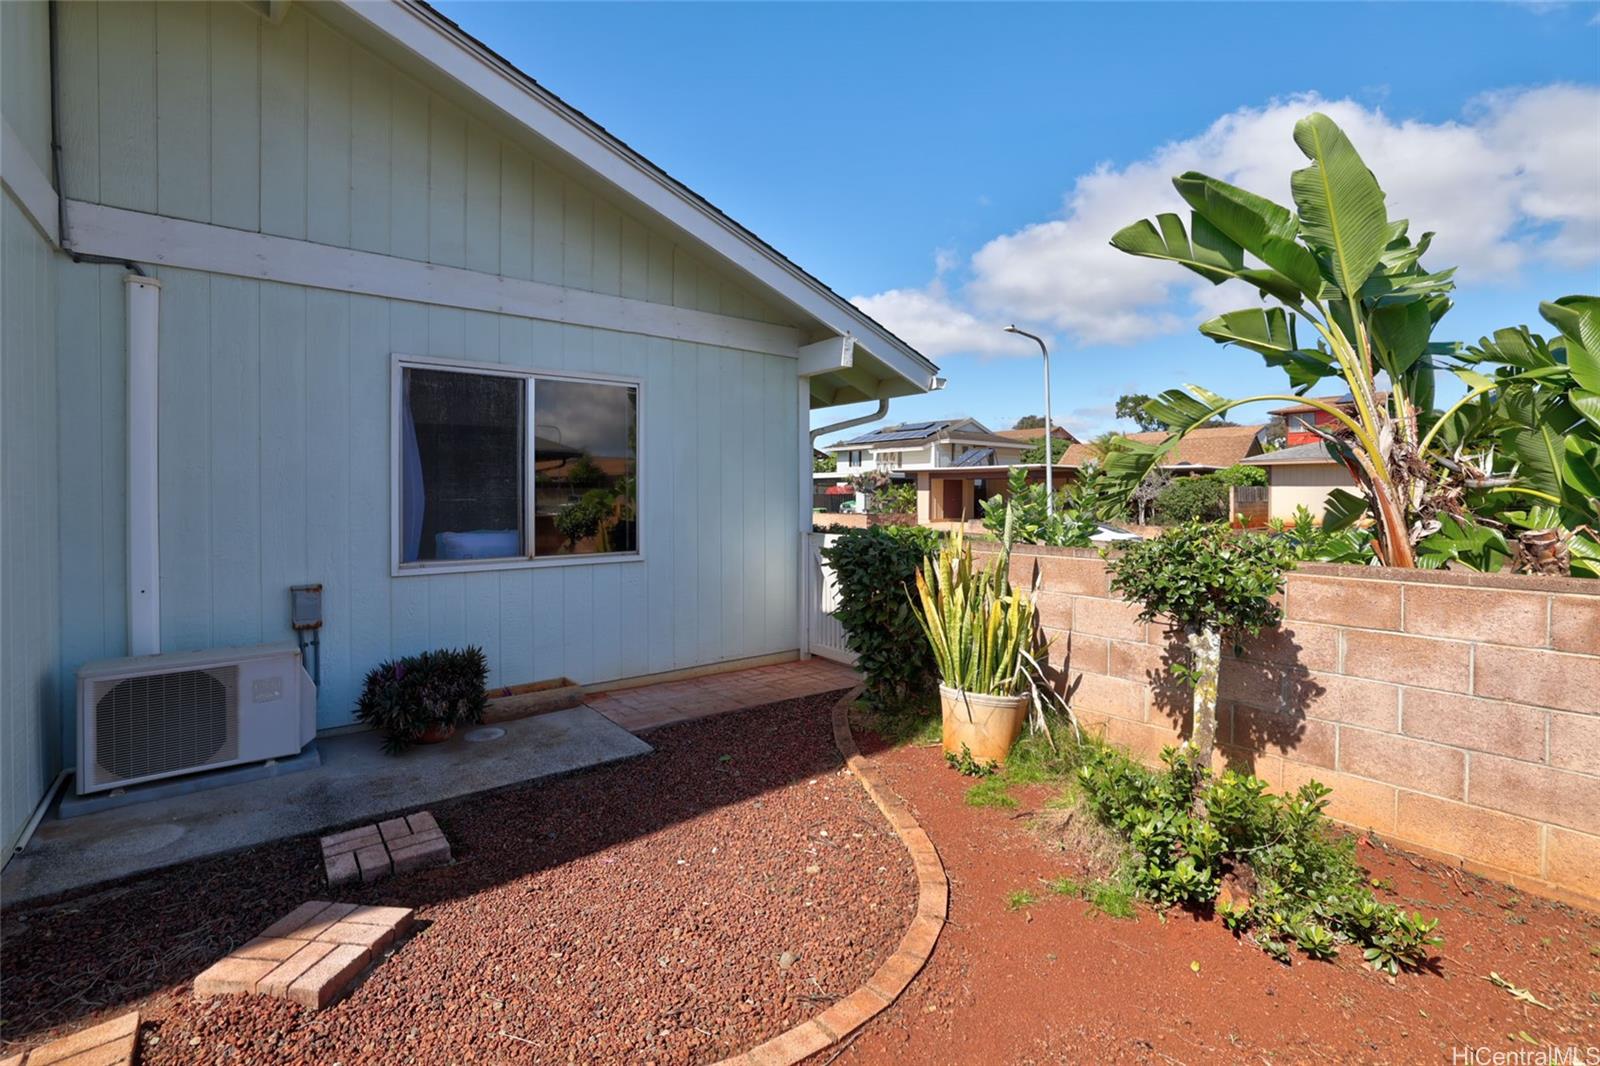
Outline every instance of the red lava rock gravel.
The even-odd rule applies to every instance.
[[[1214,917],[1139,907],[1135,921],[1116,921],[1075,899],[1051,896],[1042,880],[1085,874],[1080,861],[1031,830],[1025,816],[1052,798],[1043,787],[1018,791],[1018,811],[972,808],[963,801],[968,782],[947,769],[937,747],[885,750],[857,729],[857,741],[938,847],[951,885],[949,921],[927,966],[893,1006],[870,1022],[837,1058],[837,1066],[1042,1063],[1451,1063],[1453,1047],[1509,1055],[1460,1061],[1600,1063],[1600,915],[1519,893],[1510,887],[1364,840],[1357,857],[1380,884],[1379,897],[1442,920],[1437,971],[1386,977],[1367,968],[1348,945],[1334,963],[1311,962],[1298,954],[1288,968],[1234,937]],[[1521,1002],[1486,978],[1494,971],[1552,1009]],[[1542,1045],[1579,1049],[1576,1059],[1535,1058]],[[1019,911],[1006,908],[1007,895],[1030,890],[1038,902]]]
[[[906,850],[854,779],[842,773],[829,722],[830,694],[665,727],[647,735],[656,753],[616,765],[431,807],[457,854],[455,865],[327,894],[314,836],[173,868],[88,894],[4,912],[4,1054],[135,1006],[144,1011],[143,1063],[221,1063],[704,1062],[744,1050],[820,1012],[857,988],[892,951],[915,912],[916,882]],[[309,897],[416,907],[417,928],[346,997],[316,1015],[284,1002],[254,997],[193,998],[188,982],[201,970]]]

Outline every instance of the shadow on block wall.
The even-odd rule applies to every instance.
[[[1294,751],[1300,760],[1333,766],[1330,734],[1328,752],[1301,753],[1306,743],[1320,746],[1323,736],[1307,719],[1306,710],[1325,691],[1299,657],[1302,649],[1291,630],[1275,629],[1237,643],[1224,640],[1219,667],[1217,745],[1225,766],[1238,772],[1257,773],[1257,758],[1267,754],[1284,755]],[[1191,690],[1174,667],[1190,665],[1191,657],[1180,630],[1167,628],[1160,631],[1160,666],[1146,672],[1152,720],[1158,712],[1166,718],[1177,735],[1189,737],[1194,720]]]

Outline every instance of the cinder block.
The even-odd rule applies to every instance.
[[[1550,600],[1550,626],[1551,646],[1561,651],[1600,656],[1600,596],[1590,595],[1555,595]]]
[[[30,1065],[49,1066],[65,1066],[86,1055],[106,1049],[100,1060],[108,1064],[131,1062],[140,1020],[139,1012],[135,1011],[73,1033],[35,1049],[23,1056],[5,1060],[7,1064],[23,1062],[24,1058]]]
[[[289,958],[304,946],[305,941],[300,939],[259,937],[230,952],[231,957],[250,959],[261,959],[279,961]]]
[[[1404,631],[1410,633],[1510,645],[1540,647],[1545,645],[1549,607],[1547,594],[1489,588],[1407,583],[1404,587]]]
[[[1409,736],[1534,762],[1544,762],[1547,712],[1541,709],[1420,689],[1406,689],[1403,694],[1403,732]]]
[[[400,817],[379,822],[377,828],[385,844],[390,844],[398,838],[410,835],[412,831],[404,817]]]
[[[1536,877],[1541,875],[1541,828],[1536,823],[1517,817],[1401,789],[1398,795],[1396,835],[1425,847],[1487,864],[1506,871]]]
[[[1595,714],[1600,712],[1600,658],[1541,650],[1515,648],[1496,645],[1478,645],[1476,652],[1474,691],[1477,695],[1504,699],[1556,709]]]
[[[1486,754],[1472,756],[1467,799],[1472,804],[1582,831],[1600,832],[1600,782],[1590,776]]]
[[[1365,628],[1395,630],[1400,629],[1402,589],[1400,584],[1366,579],[1349,579],[1290,573],[1287,579],[1286,617],[1291,621],[1311,621],[1343,626],[1358,625]]]
[[[318,935],[317,941],[338,944],[352,944],[363,947],[374,953],[382,951],[393,939],[393,933],[389,926],[341,921],[331,926]]]
[[[1465,798],[1465,754],[1458,749],[1389,734],[1340,726],[1338,770],[1447,798],[1460,800]]]
[[[1344,673],[1374,680],[1463,693],[1471,690],[1473,645],[1458,641],[1352,629],[1345,632]]]

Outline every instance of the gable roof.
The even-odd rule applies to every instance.
[[[1252,465],[1326,464],[1333,465],[1342,465],[1330,455],[1326,446],[1321,440],[1266,452],[1246,458],[1242,462]]]
[[[852,448],[881,443],[912,442],[934,439],[951,428],[969,421],[965,419],[947,419],[937,421],[906,423],[878,427],[864,434],[825,446],[829,450],[847,447]]]
[[[1185,467],[1219,469],[1233,465],[1261,451],[1258,436],[1264,425],[1213,427],[1193,430],[1181,439],[1175,451],[1161,465],[1166,469]],[[1075,443],[1067,449],[1059,465],[1077,468],[1098,457],[1088,445]],[[1128,439],[1141,443],[1160,444],[1170,436],[1166,431],[1125,434]]]
[[[1354,406],[1355,400],[1351,393],[1347,392],[1338,396],[1313,397],[1317,402],[1338,408],[1346,408]],[[1313,412],[1322,410],[1307,403],[1299,404],[1272,409],[1268,413],[1275,416]],[[1381,404],[1388,399],[1388,391],[1374,392],[1374,399]]]
[[[382,4],[345,0],[334,8],[346,23],[382,37],[445,77],[462,92],[497,111],[619,193],[682,232],[743,275],[838,336],[851,336],[859,359],[815,374],[836,381],[829,404],[925,392],[937,386],[937,366],[899,337],[755,235],[422,0],[394,0]]]
[[[994,435],[1017,441],[1030,442],[1043,439],[1045,435],[1042,427],[1025,429],[1006,429],[994,431]],[[1051,436],[1055,439],[1076,442],[1077,438],[1062,426],[1054,425]]]

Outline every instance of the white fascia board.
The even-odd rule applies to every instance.
[[[68,199],[74,251],[205,272],[504,314],[795,358],[798,351],[798,332],[793,328],[656,303],[241,230]]]
[[[931,388],[937,367],[887,330],[558,98],[426,8],[404,1],[340,0],[352,15],[532,132],[617,189],[686,232],[753,279],[842,336],[851,332],[870,353],[923,392]]]
[[[10,190],[18,205],[53,245],[59,246],[57,194],[46,172],[32,156],[25,143],[9,123],[0,116],[0,181]]]
[[[854,368],[854,337],[848,333],[841,337],[833,337],[799,347],[799,372],[802,377],[809,377],[843,369]]]

